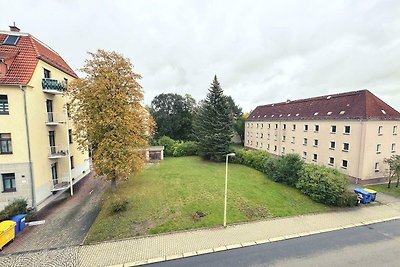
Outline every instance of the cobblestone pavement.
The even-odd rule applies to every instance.
[[[94,174],[91,173],[74,186],[74,196],[70,198],[69,191],[66,192],[53,202],[41,210],[38,214],[38,220],[45,220],[45,224],[29,227],[20,234],[15,240],[4,248],[2,255],[12,253],[30,251],[45,250],[81,244],[86,234],[97,215],[100,209],[99,204],[102,192],[105,187],[105,183],[100,179],[94,179]]]

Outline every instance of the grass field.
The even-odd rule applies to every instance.
[[[387,188],[387,184],[377,185],[372,185],[367,187],[375,190],[378,191],[378,195],[380,191],[381,192],[386,194],[391,195],[395,197],[400,197],[400,187],[395,187],[396,183],[396,181],[395,181],[391,183],[391,188]]]
[[[225,163],[215,163],[204,161],[198,157],[181,157],[179,158],[167,158],[158,165],[147,168],[144,172],[118,184],[117,194],[126,196],[129,200],[129,207],[127,211],[117,214],[111,212],[109,197],[112,195],[109,191],[104,194],[103,207],[91,228],[85,243],[144,235],[205,227],[221,226],[223,222],[223,206],[225,167]],[[331,208],[315,202],[295,189],[269,180],[263,173],[242,165],[230,164],[228,178],[228,201],[227,218],[228,224],[277,217],[327,211]]]

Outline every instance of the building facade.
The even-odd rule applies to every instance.
[[[263,150],[275,155],[282,155],[290,153],[299,154],[305,162],[329,166],[336,168],[350,177],[357,183],[363,184],[380,182],[384,181],[387,167],[383,160],[399,153],[400,139],[399,133],[400,121],[400,113],[367,90],[351,92],[318,97],[260,106],[251,113],[245,124],[245,147],[250,149]]]
[[[20,198],[27,199],[29,206],[36,208],[55,192],[66,189],[90,172],[88,153],[80,151],[73,137],[73,123],[68,119],[65,90],[68,83],[77,78],[76,74],[56,52],[34,37],[26,33],[21,33],[17,27],[12,26],[9,31],[0,31],[0,180],[0,210],[6,205],[15,199]]]

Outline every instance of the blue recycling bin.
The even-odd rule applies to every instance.
[[[374,195],[369,192],[364,190],[365,189],[359,188],[355,188],[354,191],[361,199],[360,200],[361,203],[366,204],[370,203],[372,200],[373,196]]]
[[[24,229],[26,225],[25,222],[25,220],[26,214],[20,214],[11,218],[11,222],[12,221],[16,222],[15,229],[15,235],[16,235]]]

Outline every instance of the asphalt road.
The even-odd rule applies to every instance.
[[[152,267],[159,266],[167,267],[192,266],[264,266],[346,266],[400,266],[400,220],[353,228],[282,241],[226,251],[148,265]]]

